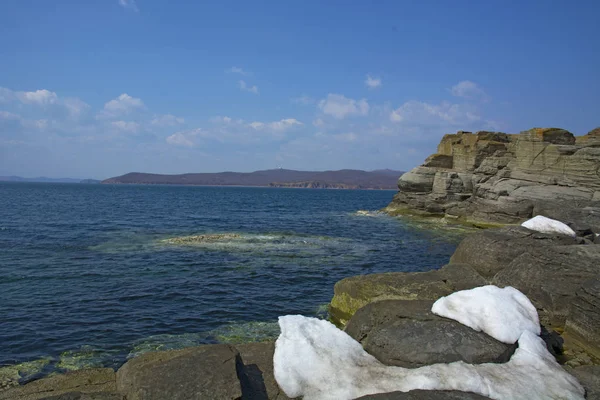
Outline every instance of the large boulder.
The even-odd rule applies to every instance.
[[[587,400],[600,400],[600,365],[594,365],[592,366],[585,366],[579,367],[572,369],[570,369],[567,371],[577,378],[586,391],[586,396],[585,394]]]
[[[600,272],[600,246],[594,245],[563,245],[543,246],[531,246],[514,259],[494,276],[492,283],[500,287],[509,286],[515,287],[525,294],[536,307],[540,316],[540,322],[549,328],[563,328],[573,300],[583,283],[598,276]],[[507,247],[505,251],[514,254],[512,250]]]
[[[196,399],[240,399],[242,395],[242,387],[238,378],[238,365],[240,361],[239,352],[230,345],[208,345],[179,350],[148,353],[130,360],[117,371],[117,390],[126,396],[128,400],[157,400],[168,399],[173,400]]]
[[[16,399],[25,400],[58,399],[70,400],[83,399],[113,400],[122,399],[122,396],[116,393],[116,381],[115,372],[109,368],[102,368],[98,369],[90,369],[75,371],[64,374],[56,375],[33,381],[25,385],[4,391],[0,392],[0,400]]]
[[[408,300],[434,300],[459,290],[469,289],[475,287],[485,285],[486,281],[468,265],[450,264],[438,270],[414,273],[396,272],[355,276],[343,279],[334,285],[334,295],[329,308],[331,320],[339,326],[344,325],[356,311],[370,302],[389,299]]]
[[[272,341],[265,343],[252,343],[236,345],[241,357],[243,365],[242,368],[243,372],[240,378],[244,394],[244,399],[268,400],[287,400],[289,399],[280,388],[275,380],[273,366],[273,360],[275,345]]]
[[[512,226],[496,229],[483,230],[470,235],[463,239],[450,259],[450,263],[457,263],[468,264],[483,277],[490,279],[499,272],[507,267],[519,256],[534,248],[548,248],[559,245],[573,245],[578,243],[576,239],[568,236],[539,233],[519,226]]]
[[[600,279],[596,278],[584,283],[576,293],[572,300],[569,314],[566,322],[565,333],[565,337],[567,345],[580,347],[589,354],[600,360]],[[600,272],[600,265],[597,270]]]
[[[404,392],[395,392],[375,394],[363,396],[356,400],[477,400],[490,399],[488,398],[474,393],[455,391],[416,390],[415,390],[414,391]]]
[[[368,304],[356,312],[345,328],[346,333],[362,344],[365,350],[384,364],[412,368],[439,363],[462,361],[473,364],[492,362],[507,362],[517,346],[502,343],[481,332],[476,331],[456,321],[438,316],[430,312],[433,301],[387,300]]]

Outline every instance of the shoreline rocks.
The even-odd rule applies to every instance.
[[[598,128],[583,136],[577,137],[564,129],[552,128],[534,128],[517,134],[507,134],[499,132],[479,132],[475,133],[460,131],[455,134],[445,135],[438,146],[437,153],[427,158],[424,164],[402,175],[398,182],[399,191],[391,203],[383,210],[393,215],[407,214],[439,217],[448,216],[464,223],[481,224],[495,223],[504,224],[514,224],[543,213],[550,218],[561,219],[547,213],[550,208],[558,215],[575,204],[579,210],[589,206],[588,214],[593,214],[596,226],[600,220],[600,138]]]

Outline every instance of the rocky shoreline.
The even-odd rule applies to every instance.
[[[395,272],[348,277],[336,283],[329,311],[331,320],[384,365],[410,368],[461,361],[471,364],[506,363],[517,350],[517,344],[507,344],[452,320],[432,314],[433,301],[455,292],[491,284],[500,287],[512,286],[527,296],[537,311],[541,326],[541,336],[548,350],[568,373],[576,377],[585,389],[587,399],[600,399],[600,200],[600,128],[578,138],[561,129],[533,129],[517,135],[489,132],[447,134],[438,147],[438,154],[429,157],[425,164],[402,176],[399,181],[400,191],[385,211],[396,215],[415,214],[480,225],[509,225],[474,232],[462,241],[446,265],[436,270],[412,273]],[[150,353],[131,359],[116,372],[111,369],[84,370],[45,378],[0,392],[0,399],[96,400],[179,399],[288,399],[275,380],[273,369],[274,343],[251,343],[239,345],[208,345],[179,350]],[[485,399],[481,395],[463,392],[413,390],[364,396],[360,399],[398,400],[411,399]],[[568,225],[575,234],[543,233],[517,225],[537,215],[554,218]],[[192,241],[207,241],[213,237],[192,237]]]

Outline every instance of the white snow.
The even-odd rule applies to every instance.
[[[555,233],[562,234],[574,237],[576,236],[576,233],[567,225],[559,221],[539,215],[522,223],[521,226],[536,231],[550,234]]]
[[[537,311],[530,301],[523,293],[512,287],[506,287],[502,289],[492,285],[488,285],[468,290],[459,291],[438,299],[432,306],[432,313],[445,317],[453,319],[477,331],[481,331],[502,342],[511,344],[516,342],[525,330],[540,335],[540,326]]]
[[[547,350],[544,342],[531,329],[538,316],[526,323],[531,304],[527,298],[516,290],[483,287],[464,292],[447,303],[462,308],[457,314],[468,314],[470,323],[474,321],[496,334],[499,326],[511,324],[513,318],[523,320],[509,329],[511,334],[520,329],[519,346],[508,363],[500,364],[485,364],[473,365],[462,362],[432,365],[414,369],[386,366],[364,351],[359,343],[327,321],[295,315],[279,317],[281,333],[276,343],[274,358],[274,371],[276,380],[285,393],[292,398],[303,396],[304,400],[337,400],[352,399],[369,394],[421,389],[428,390],[457,390],[477,393],[495,399],[533,400],[552,399],[583,399],[584,391],[580,384],[559,365]],[[488,308],[500,305],[503,311],[497,312]],[[473,303],[483,302],[486,306],[476,307]],[[499,319],[494,324],[491,319]]]

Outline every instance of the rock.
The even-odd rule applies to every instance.
[[[273,369],[273,358],[275,347],[274,343],[270,342],[268,343],[250,343],[237,345],[236,347],[240,353],[243,366],[244,375],[245,379],[242,379],[244,398],[256,400],[266,399],[273,400],[285,400],[289,399],[279,387],[275,379]]]
[[[532,217],[534,205],[540,204],[561,210],[561,203],[570,202],[573,209],[573,202],[579,207],[593,206],[600,207],[600,161],[600,137],[595,130],[584,136],[577,138],[562,128],[534,128],[516,135],[510,135],[498,132],[480,132],[476,134],[460,131],[455,134],[445,135],[438,146],[437,153],[429,157],[423,165],[408,172],[399,180],[399,191],[385,211],[394,214],[409,214],[411,210],[429,215],[449,215],[462,218],[464,222],[480,224],[485,222],[502,223],[519,223]]]
[[[116,385],[115,372],[109,368],[101,368],[99,369],[89,369],[70,372],[64,374],[56,375],[34,381],[22,386],[11,389],[6,391],[0,392],[0,399],[19,399],[23,400],[54,399],[99,399],[97,400],[122,399],[116,393]]]
[[[415,391],[403,392],[397,392],[374,394],[360,397],[356,400],[477,400],[490,399],[488,398],[474,393],[455,391],[441,391],[419,390],[413,390]]]
[[[492,280],[492,284],[499,286],[513,286],[525,294],[537,308],[542,325],[554,329],[560,329],[565,326],[565,321],[575,295],[583,283],[598,276],[600,272],[600,246],[580,245],[563,245],[545,246],[531,246],[511,261],[507,267],[498,271]],[[515,253],[512,249],[506,248],[512,257]],[[594,295],[585,297],[586,301],[590,301]]]
[[[168,399],[172,400],[195,399],[238,399],[242,397],[242,389],[238,376],[238,364],[241,363],[239,352],[230,345],[206,345],[187,349],[148,353],[130,360],[117,371],[117,390],[126,396],[128,400],[137,400]]]
[[[473,364],[492,362],[507,362],[517,346],[502,343],[481,332],[476,331],[456,321],[434,315],[430,310],[434,301],[386,300],[371,303],[358,310],[349,321],[344,331],[363,345],[364,349],[384,364],[412,368],[439,363],[462,361]]]
[[[161,240],[161,243],[176,245],[189,245],[198,244],[219,242],[232,240],[240,237],[240,234],[205,234],[203,235],[199,235],[185,236],[166,239]]]
[[[583,283],[575,295],[571,302],[569,315],[566,322],[565,331],[565,335],[566,343],[570,346],[576,346],[582,349],[592,356],[600,360],[600,279],[596,278]],[[600,272],[600,264],[597,268],[596,277]],[[597,249],[597,246],[592,247]]]
[[[576,239],[563,235],[539,233],[522,227],[511,227],[483,230],[470,235],[463,239],[451,257],[450,262],[469,265],[483,277],[490,279],[500,271],[509,266],[517,257],[533,248],[543,248],[560,245],[572,245],[577,244]]]
[[[438,270],[414,273],[396,272],[356,276],[346,278],[336,283],[334,287],[334,296],[331,302],[329,310],[331,320],[339,326],[344,325],[357,310],[370,302],[389,299],[410,300],[434,300],[458,290],[468,289],[486,284],[485,280],[469,266],[457,264],[449,264]]]
[[[69,392],[64,394],[59,395],[55,395],[48,397],[43,397],[42,400],[126,400],[125,396],[115,393],[104,393],[106,392],[94,393]]]
[[[568,369],[568,372],[577,378],[586,391],[586,400],[600,400],[600,365],[595,365],[593,366],[584,366],[571,369]]]

